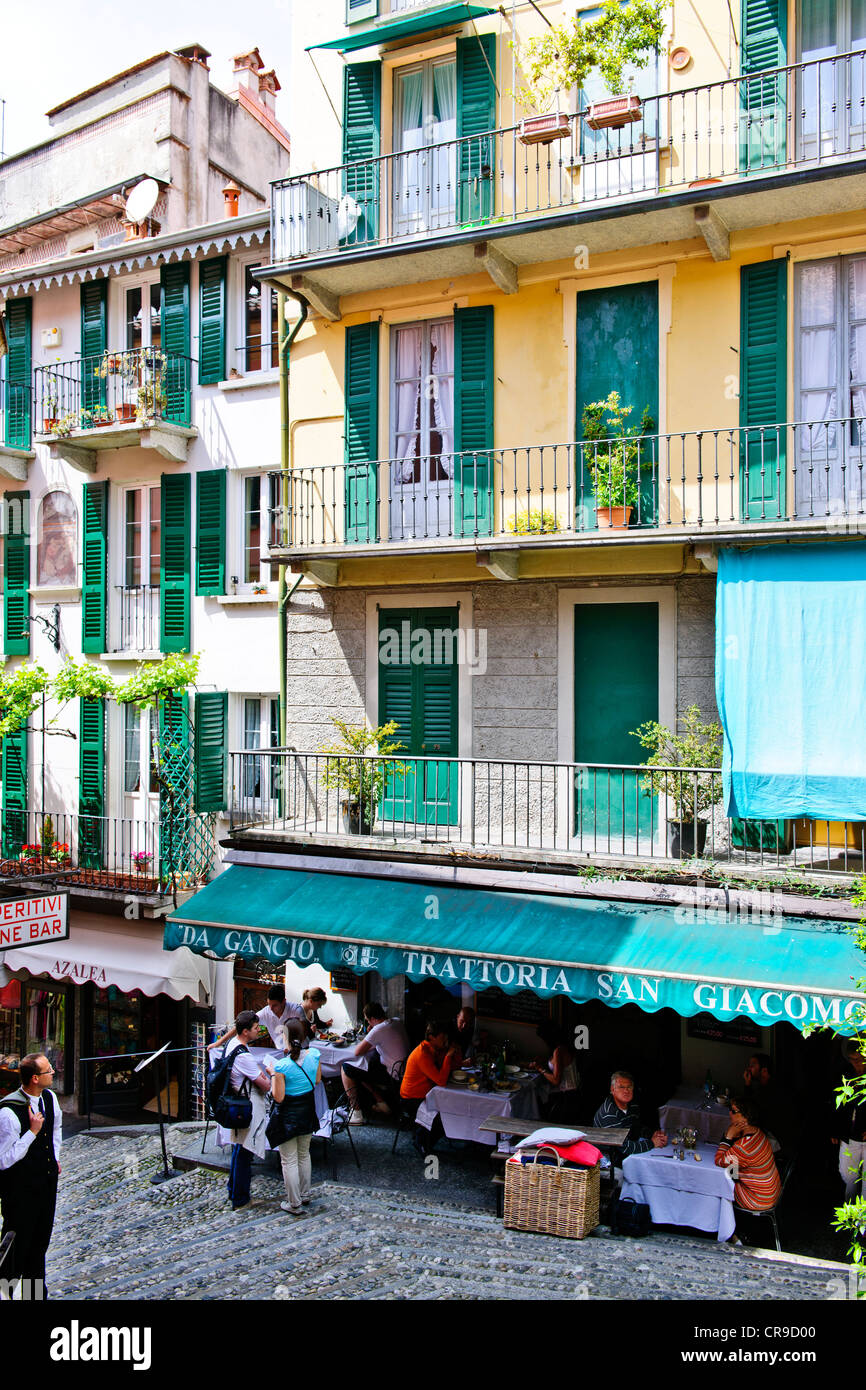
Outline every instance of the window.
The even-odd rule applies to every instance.
[[[126,349],[136,349],[145,346],[161,347],[161,288],[158,282],[149,285],[126,289]]]
[[[117,651],[150,651],[159,649],[159,596],[161,556],[161,490],[159,486],[143,486],[127,489],[123,496],[122,572],[119,586],[120,610],[120,640]]]
[[[658,120],[658,59],[652,54],[646,67],[625,66],[623,91],[636,92],[643,100],[640,120],[620,128],[592,130],[583,118],[580,123],[581,185],[582,198],[594,200],[621,196],[630,192],[654,190],[658,184],[657,152]],[[586,110],[591,104],[622,94],[609,92],[601,76],[596,71],[587,78],[578,98],[580,108]],[[582,21],[598,19],[602,11],[596,9],[580,13]]]
[[[399,69],[394,76],[394,211],[395,233],[402,234],[451,225],[454,219],[456,199],[456,152],[457,114],[456,61],[452,58],[426,62]]]
[[[866,71],[863,54],[855,51],[866,48],[866,0],[802,0],[799,26],[801,59],[805,66],[800,70],[798,102],[801,156],[806,158],[863,149],[866,126],[863,113],[866,108]],[[857,55],[847,60],[832,62],[834,56],[853,52]]]
[[[244,697],[242,704],[242,747],[245,752],[279,746],[279,699],[272,696],[259,697]],[[272,800],[276,794],[276,769],[270,765],[270,760],[256,757],[245,757],[243,761],[243,795],[246,802],[254,801],[260,802],[263,796]]]
[[[795,309],[797,338],[796,366],[797,420],[811,423],[797,431],[796,515],[822,515],[844,509],[862,510],[864,486],[861,447],[866,409],[866,256],[851,256],[804,264],[797,268]]]
[[[153,758],[150,721],[156,715],[150,710],[141,711],[131,704],[123,704],[124,730],[124,796],[139,799],[144,785],[150,794],[159,794],[156,765]],[[124,810],[128,813],[132,808],[128,801]]]
[[[398,327],[393,334],[392,379],[392,429],[391,538],[397,539],[450,534],[454,435],[454,325],[451,319],[424,322]]]
[[[278,367],[278,351],[279,335],[277,294],[269,286],[263,285],[253,277],[253,265],[247,265],[244,269],[244,288],[243,321],[244,326],[243,345],[240,350],[243,360],[243,370],[249,372],[269,369]]]
[[[244,481],[242,580],[244,584],[257,586],[266,584],[270,580],[271,568],[263,551],[265,546],[272,543],[277,517],[276,510],[278,503],[278,479],[266,475],[248,476]]]
[[[37,585],[42,586],[75,586],[77,579],[77,510],[73,500],[66,492],[56,491],[46,495],[42,500],[40,510],[37,555]]]

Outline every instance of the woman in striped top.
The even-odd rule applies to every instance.
[[[718,1147],[715,1159],[715,1165],[733,1169],[735,1204],[750,1211],[765,1211],[775,1206],[781,1194],[781,1184],[773,1153],[768,1139],[755,1123],[754,1103],[749,1099],[731,1101],[730,1107],[731,1122]]]

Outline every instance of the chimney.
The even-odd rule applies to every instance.
[[[273,114],[275,110],[276,94],[281,88],[273,68],[258,74],[258,92],[259,100],[266,109]]]
[[[239,215],[239,201],[241,190],[235,183],[231,182],[222,189],[225,202],[225,215],[226,219],[235,218]]]
[[[263,69],[264,65],[257,47],[249,52],[237,55],[233,59],[234,75],[238,88],[244,87],[253,95],[258,96],[259,87],[257,74]]]

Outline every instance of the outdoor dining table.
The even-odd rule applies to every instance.
[[[723,1137],[730,1124],[730,1115],[728,1107],[717,1102],[712,1102],[709,1109],[705,1108],[704,1093],[702,1089],[697,1088],[679,1087],[674,1094],[659,1110],[659,1128],[670,1138],[676,1131],[686,1127],[695,1128],[701,1141],[717,1144]]]
[[[508,1117],[512,1115],[512,1107],[516,1104],[523,1115],[525,1108],[534,1109],[537,1119],[538,1111],[534,1088],[530,1081],[515,1091],[477,1091],[453,1085],[432,1088],[418,1109],[415,1122],[429,1130],[438,1114],[447,1138],[467,1140],[493,1147],[496,1142],[495,1134],[478,1130],[481,1122],[493,1116]]]
[[[321,1064],[321,1073],[323,1078],[330,1078],[339,1077],[341,1066],[348,1062],[362,1070],[368,1069],[368,1054],[360,1057],[356,1056],[356,1044],[347,1046],[338,1046],[328,1041],[317,1039],[312,1039],[309,1045],[319,1052]]]
[[[685,1226],[709,1232],[715,1230],[719,1241],[727,1240],[734,1232],[734,1183],[728,1171],[715,1165],[716,1146],[700,1142],[694,1150],[686,1150],[682,1161],[674,1157],[672,1147],[655,1148],[647,1152],[626,1157],[623,1162],[624,1181],[620,1194],[622,1198],[648,1204],[653,1224]],[[695,1162],[694,1154],[700,1155],[701,1161]]]

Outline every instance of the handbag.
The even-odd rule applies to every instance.
[[[315,1087],[304,1070],[296,1060],[291,1058],[302,1073],[309,1086],[309,1093],[298,1095],[285,1096],[282,1102],[272,1101],[265,1137],[271,1148],[278,1148],[280,1144],[304,1134],[314,1133],[318,1126],[318,1120],[313,1099]]]
[[[612,1234],[640,1238],[644,1238],[651,1233],[651,1215],[649,1205],[627,1198],[622,1198],[617,1189],[611,1197],[607,1214],[609,1226]]]

